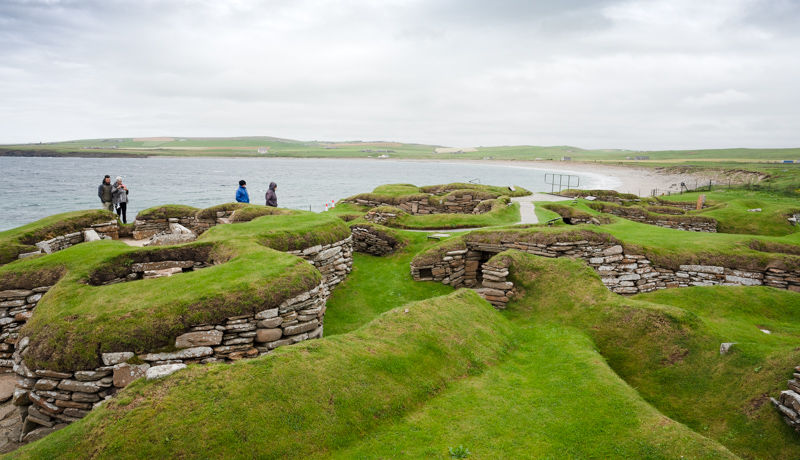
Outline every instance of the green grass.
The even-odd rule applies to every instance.
[[[668,290],[631,299],[614,295],[602,286],[596,274],[583,263],[564,259],[550,260],[508,251],[514,262],[511,277],[524,294],[508,303],[508,317],[516,324],[537,323],[577,328],[590,336],[612,369],[659,411],[701,434],[716,440],[744,458],[796,458],[800,453],[800,440],[783,422],[768,402],[767,395],[774,395],[785,388],[785,381],[800,356],[796,350],[797,328],[790,326],[800,304],[800,294],[764,288],[716,287],[709,290],[693,288]],[[708,295],[698,299],[718,302],[718,307],[683,308],[665,305],[672,296],[685,300],[677,305],[689,305],[696,301],[695,293],[708,291]],[[720,356],[718,350],[720,343],[733,337],[745,340],[732,354]],[[770,324],[787,336],[776,337],[750,332],[759,323]],[[744,299],[755,303],[741,313],[734,312]],[[661,304],[646,302],[637,299],[657,299]]]
[[[17,260],[19,254],[38,250],[35,243],[82,230],[96,223],[102,223],[112,221],[116,221],[117,217],[114,213],[103,210],[84,210],[53,215],[20,227],[0,232],[0,266]]]
[[[33,337],[26,360],[31,369],[75,370],[96,368],[99,364],[99,352],[152,350],[171,346],[173,340],[191,324],[218,322],[227,317],[253,313],[278,305],[285,299],[317,286],[321,279],[319,272],[302,259],[281,252],[340,241],[350,234],[344,222],[332,215],[298,212],[291,215],[264,216],[245,223],[213,227],[202,235],[196,243],[182,246],[186,251],[210,245],[209,261],[219,265],[171,277],[100,286],[86,284],[96,273],[128,265],[135,259],[165,260],[157,255],[178,250],[169,247],[131,248],[119,242],[105,241],[77,245],[51,255],[12,263],[0,268],[0,280],[36,279],[40,273],[57,273],[61,278],[39,303],[35,315],[26,325],[22,335]]]
[[[783,197],[762,192],[739,190],[705,192],[707,203],[715,207],[698,215],[711,217],[718,220],[718,232],[754,235],[784,236],[800,232],[800,226],[792,226],[786,219],[795,213],[800,213],[800,203],[797,198]],[[696,201],[701,192],[662,198],[668,201],[676,200],[683,201]],[[762,212],[749,212],[747,210],[761,208]]]
[[[384,257],[380,257],[354,252],[353,270],[347,277],[333,292],[327,303],[325,318],[325,336],[342,334],[352,331],[365,324],[381,313],[401,306],[408,302],[426,299],[452,292],[453,288],[434,282],[414,283],[407,268],[414,255],[425,248],[434,246],[435,242],[428,239],[426,233],[398,231],[409,243],[397,253]]]
[[[552,458],[654,459],[681,458],[737,458],[722,446],[663,416],[645,402],[607,366],[588,337],[575,329],[555,326],[527,325],[518,329],[515,348],[504,361],[471,378],[458,382],[400,421],[381,427],[356,446],[312,458],[356,459],[367,458],[394,458],[399,459],[448,458],[448,448],[463,445],[472,453],[470,459]]]
[[[389,227],[404,229],[425,230],[470,228],[489,227],[513,224],[520,221],[519,203],[514,203],[509,205],[503,200],[491,200],[491,210],[482,214],[442,214],[412,215],[395,208],[375,208],[381,210],[398,214],[395,219],[390,219],[385,225]]]
[[[91,413],[87,418],[11,454],[12,458],[252,458],[290,458],[323,455],[362,441],[371,431],[408,413],[458,379],[478,373],[501,358],[508,347],[513,327],[472,291],[460,291],[449,296],[416,303],[382,314],[363,329],[344,335],[282,348],[267,356],[230,365],[193,366],[158,382],[139,380],[118,394],[116,398]]]

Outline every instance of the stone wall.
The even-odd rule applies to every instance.
[[[619,207],[605,206],[602,211],[619,217],[647,224],[661,227],[687,231],[717,233],[717,223],[715,219],[706,217],[698,217],[694,218],[687,216],[675,216],[673,219],[671,216],[651,214],[643,209],[630,207],[626,208]]]
[[[150,238],[160,233],[170,233],[170,224],[179,224],[191,230],[195,235],[199,235],[215,225],[231,223],[235,211],[219,211],[215,219],[205,219],[194,216],[187,216],[176,218],[150,219],[135,219],[134,224],[133,238],[138,240]]]
[[[323,283],[328,289],[332,289],[343,280],[346,275],[352,270],[353,239],[352,235],[345,239],[331,244],[323,245],[318,245],[301,250],[289,251],[286,253],[296,255],[306,260],[317,268],[323,276]]]
[[[485,199],[478,198],[469,193],[461,194],[454,193],[446,197],[442,197],[439,205],[433,205],[427,200],[410,200],[397,204],[371,200],[357,199],[350,201],[351,203],[372,208],[381,207],[395,207],[413,215],[441,214],[446,213],[457,213],[464,214],[483,213],[489,210],[478,208],[478,204]],[[438,197],[433,196],[431,200],[437,200]]]
[[[201,364],[219,362],[232,362],[265,354],[278,347],[323,337],[323,320],[330,292],[324,282],[311,290],[286,300],[277,307],[249,315],[231,317],[219,324],[200,324],[190,327],[189,331],[177,337],[174,345],[177,351],[162,353],[142,353],[137,356],[132,352],[106,353],[101,355],[103,365],[95,369],[70,372],[59,372],[42,369],[30,370],[22,360],[29,338],[23,338],[13,356],[14,371],[20,376],[12,403],[22,408],[23,424],[22,436],[38,428],[50,428],[59,423],[71,423],[84,417],[92,409],[138,378],[154,379],[168,375],[191,364]],[[144,364],[127,364],[135,357]]]
[[[800,432],[800,366],[794,368],[793,379],[787,382],[789,389],[781,392],[778,400],[770,397],[771,402],[781,414],[785,422],[797,432]]]
[[[387,234],[376,230],[369,226],[365,226],[353,225],[351,229],[354,246],[354,251],[371,254],[377,256],[384,256],[395,252],[399,242]]]
[[[755,270],[742,270],[732,267],[701,265],[680,265],[677,271],[654,266],[652,262],[642,255],[625,253],[622,246],[611,243],[594,243],[585,240],[572,242],[560,242],[548,245],[522,242],[510,242],[495,244],[467,242],[467,250],[448,251],[437,263],[424,266],[411,265],[411,273],[415,281],[437,281],[456,287],[480,287],[477,269],[479,260],[488,260],[488,254],[495,254],[510,249],[553,258],[558,257],[581,258],[599,274],[605,286],[613,292],[624,295],[631,295],[661,289],[677,287],[723,285],[763,285],[800,292],[800,271],[796,270],[789,272],[773,268],[761,271]]]
[[[476,289],[477,293],[499,310],[504,310],[509,300],[514,294],[512,282],[507,280],[509,269],[510,261],[497,262],[493,261],[490,263],[481,265],[482,288]]]
[[[174,344],[176,351],[164,353],[147,352],[136,355],[133,351],[101,354],[103,365],[95,369],[66,372],[27,368],[23,360],[29,338],[23,338],[15,349],[20,329],[31,316],[38,301],[50,287],[42,287],[31,290],[12,290],[0,292],[0,321],[4,340],[0,345],[0,367],[11,367],[20,376],[12,403],[19,407],[23,420],[22,437],[36,430],[50,430],[81,419],[91,410],[136,379],[142,377],[152,379],[164,376],[193,364],[234,361],[263,355],[278,347],[322,337],[326,303],[331,291],[352,269],[353,240],[352,236],[337,242],[289,252],[306,260],[322,272],[323,278],[318,287],[286,300],[277,307],[252,314],[232,317],[219,324],[198,324],[190,326],[187,332],[177,337]],[[104,283],[109,284],[159,276],[158,271],[182,271],[203,268],[205,263],[190,261],[168,261],[133,264],[130,275]],[[127,364],[134,358],[143,364]]]
[[[14,364],[12,358],[20,329],[32,315],[33,311],[41,298],[52,286],[42,286],[30,290],[23,289],[0,291],[0,367],[12,368]]]
[[[105,223],[94,224],[90,227],[86,228],[82,231],[59,236],[48,240],[35,243],[35,246],[40,249],[35,252],[20,254],[18,258],[23,258],[43,253],[50,254],[84,242],[99,239],[119,239],[119,227],[117,221],[113,220]]]

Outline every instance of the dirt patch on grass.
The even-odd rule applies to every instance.
[[[765,392],[757,396],[749,401],[745,407],[745,413],[748,418],[756,418],[757,413],[760,409],[765,403],[769,402],[769,394]]]

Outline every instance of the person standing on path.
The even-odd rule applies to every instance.
[[[239,187],[236,192],[235,198],[236,202],[249,203],[249,195],[246,189],[246,181],[240,179],[239,183]]]
[[[122,183],[122,177],[117,176],[112,190],[113,204],[116,208],[117,216],[121,217],[123,224],[127,223],[126,211],[128,200],[129,189]]]
[[[103,181],[98,188],[98,196],[100,199],[102,204],[102,208],[108,211],[113,212],[113,188],[111,184],[111,179],[109,175],[105,175]]]
[[[265,195],[266,202],[266,206],[277,207],[277,197],[275,191],[278,185],[274,182],[271,182],[268,190]]]

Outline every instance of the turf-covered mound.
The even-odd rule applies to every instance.
[[[513,224],[520,221],[519,204],[513,203],[506,197],[496,199],[486,200],[479,203],[477,207],[484,211],[478,214],[444,213],[438,214],[416,215],[407,212],[402,208],[386,206],[374,207],[366,213],[365,219],[389,227],[402,229],[425,230],[471,228],[477,228]]]
[[[470,212],[480,201],[496,199],[505,196],[510,197],[527,196],[532,192],[520,187],[509,188],[488,185],[461,183],[448,184],[418,187],[410,184],[392,184],[379,186],[370,193],[364,193],[347,198],[342,201],[371,207],[384,206],[401,206],[409,204],[408,211],[412,211],[410,203],[414,203],[413,213],[442,212],[458,212],[454,202],[471,201]],[[425,207],[426,211],[419,211],[418,208]]]
[[[17,260],[19,254],[37,251],[35,243],[82,230],[93,225],[117,220],[116,214],[103,210],[84,210],[65,213],[54,215],[11,230],[0,232],[0,266]]]
[[[732,287],[724,286],[665,290],[632,298],[617,297],[603,287],[595,273],[581,262],[564,259],[545,259],[512,251],[500,255],[512,259],[509,277],[520,294],[508,303],[508,317],[519,324],[552,324],[578,329],[589,335],[611,367],[649,402],[666,415],[687,425],[698,433],[717,440],[737,454],[747,458],[796,458],[800,453],[800,444],[792,430],[786,426],[768,402],[768,396],[784,388],[787,375],[800,358],[796,345],[800,332],[796,325],[800,314],[800,294],[761,287]],[[720,342],[739,342],[728,355],[720,356]],[[758,327],[769,327],[774,333],[765,335]],[[635,299],[646,299],[660,303],[647,302]]]
[[[227,366],[195,366],[159,381],[137,381],[84,419],[14,453],[17,458],[294,458],[328,454],[361,441],[378,426],[408,413],[456,380],[475,373],[501,359],[511,342],[512,326],[475,293],[464,290],[448,296],[410,304],[384,314],[354,333],[277,350],[272,355]]]
[[[699,231],[709,231],[716,232],[717,228],[717,221],[711,217],[693,214],[689,215],[684,215],[682,210],[675,208],[667,208],[668,213],[657,213],[647,209],[655,209],[660,212],[664,207],[621,206],[614,204],[599,202],[591,202],[586,205],[592,209],[599,212],[611,214],[628,219],[634,220],[653,225],[668,227],[678,227],[688,229],[693,229]],[[669,209],[677,209],[681,214],[674,212]]]
[[[56,284],[40,301],[33,316],[21,331],[21,337],[30,337],[31,343],[24,357],[30,369],[68,370],[93,369],[100,365],[100,353],[153,350],[168,347],[191,324],[213,323],[229,317],[250,314],[276,306],[286,299],[316,287],[323,278],[319,271],[302,259],[282,252],[342,241],[351,234],[344,221],[332,216],[298,211],[296,215],[268,215],[240,224],[215,226],[201,236],[196,243],[177,247],[135,248],[111,240],[77,245],[45,257],[17,261],[0,268],[0,286],[18,290],[38,278],[50,280]],[[212,266],[176,276],[99,286],[95,285],[125,274],[131,264],[147,261],[171,260],[169,258],[196,260]]]

